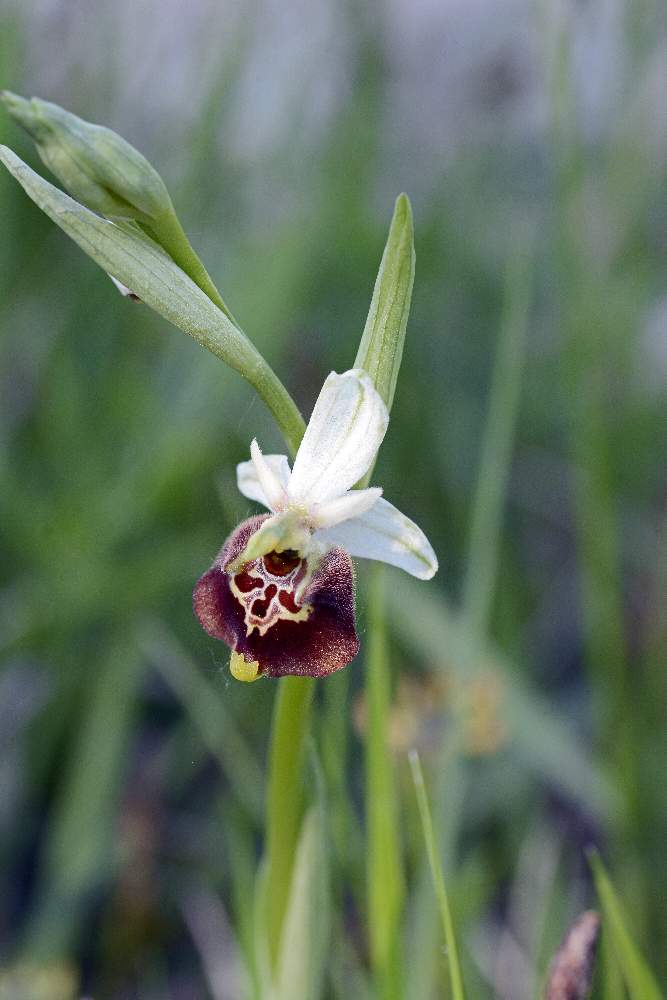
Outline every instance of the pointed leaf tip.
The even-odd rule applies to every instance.
[[[591,848],[587,853],[603,915],[605,928],[609,935],[615,955],[631,1000],[663,1000],[663,996],[653,973],[636,945],[628,927],[628,922],[621,902],[598,852]]]
[[[84,206],[113,221],[124,220],[139,226],[167,252],[179,266],[234,323],[231,313],[191,245],[176,214],[164,181],[146,157],[114,131],[82,119],[56,104],[34,97],[28,100],[5,90],[0,96],[9,113],[32,137],[42,160],[71,196]]]
[[[14,108],[19,108],[23,105],[28,103],[26,99],[8,90],[2,89],[4,90],[0,90],[0,101],[7,109],[9,113],[13,113]]]
[[[412,213],[408,195],[400,194],[396,200],[386,243],[374,288],[371,304],[355,362],[355,368],[363,368],[370,376],[378,392],[390,411],[400,367],[413,287],[415,263]]]
[[[154,222],[173,213],[173,207],[164,183],[157,172],[141,153],[113,131],[82,119],[56,104],[34,97],[28,100],[10,92],[4,92],[3,102],[9,113],[32,137],[42,160],[73,197],[92,210],[110,217]]]
[[[405,222],[407,219],[412,225],[413,217],[411,203],[408,195],[404,191],[397,196],[395,204],[394,216],[397,222]]]
[[[142,299],[145,303],[253,382],[253,372],[257,371],[258,354],[247,339],[157,244],[133,229],[120,227],[96,215],[41,177],[7,147],[0,145],[0,159],[35,204],[43,211],[101,267]]]
[[[413,237],[413,214],[410,199],[406,193],[402,192],[396,198],[391,226],[391,228],[401,228],[405,231],[404,235],[409,237],[411,241]]]
[[[40,113],[39,102],[36,98],[25,98],[8,90],[2,90],[0,94],[0,102],[12,119],[26,131],[34,141],[41,156],[40,143],[47,141],[49,129],[48,123]]]

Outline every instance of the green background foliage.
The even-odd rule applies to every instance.
[[[307,942],[308,966],[285,954],[280,975],[286,997],[321,987],[323,997],[447,997],[448,969],[406,753],[416,746],[424,768],[468,999],[534,997],[567,923],[596,899],[584,849],[598,846],[622,903],[626,929],[662,984],[667,978],[666,835],[667,543],[665,452],[667,357],[664,89],[667,29],[658,4],[517,4],[512,18],[498,0],[464,8],[410,5],[252,5],[242,17],[201,1],[188,10],[148,3],[134,18],[132,5],[17,5],[0,0],[0,86],[52,100],[127,137],[160,169],[189,237],[239,322],[308,415],[326,373],[351,367],[361,338],[396,193],[405,189],[413,202],[417,264],[412,309],[389,431],[373,476],[388,498],[424,528],[441,560],[437,579],[425,585],[386,569],[380,610],[359,566],[361,657],[317,689],[310,809],[301,837],[300,881],[318,895],[290,900],[290,934]],[[191,589],[237,521],[255,510],[236,490],[234,470],[255,435],[268,452],[285,450],[267,412],[242,379],[147,308],[123,299],[100,270],[44,217],[3,170],[0,189],[0,997],[99,998],[236,997],[263,983],[251,908],[261,841],[268,735],[275,684],[231,682],[225,648],[203,635],[191,613]],[[624,997],[613,943],[604,945],[593,994],[599,1000]],[[0,139],[46,174],[27,138],[3,114]],[[376,669],[366,703],[365,667]]]

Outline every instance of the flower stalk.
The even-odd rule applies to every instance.
[[[303,808],[303,779],[305,742],[309,729],[315,681],[308,678],[282,677],[275,705],[270,747],[267,804],[267,866],[265,878],[265,916],[271,960],[275,964],[280,941],[299,821]],[[412,215],[409,199],[403,194],[397,199],[368,317],[354,366],[366,371],[390,412],[399,370],[411,299],[415,263]],[[386,750],[384,722],[388,692],[382,574],[377,566],[373,575],[370,609],[373,620],[367,693],[375,714],[377,731],[374,750],[369,751],[367,777],[372,783]],[[390,952],[402,906],[403,887],[397,867],[394,872],[395,883],[390,891],[392,901],[385,936],[374,942],[375,964],[389,997],[392,990],[392,964]],[[392,812],[393,782],[389,777],[384,802],[374,795],[377,807],[369,836],[369,851],[381,840],[392,847],[392,858],[397,856],[398,846]],[[377,881],[368,903],[379,911],[383,904]],[[366,486],[369,480],[365,475],[360,485]]]
[[[315,680],[309,677],[282,677],[274,704],[269,750],[266,826],[266,867],[264,923],[271,962],[274,967],[278,957],[294,862],[294,854],[304,806],[304,777],[307,739],[309,735]]]
[[[368,604],[369,643],[366,667],[366,694],[368,714],[368,729],[365,750],[367,853],[367,899],[371,962],[379,998],[383,1000],[398,1000],[402,993],[398,971],[400,967],[400,946],[399,931],[405,893],[399,833],[395,780],[392,763],[388,761],[388,717],[391,698],[391,682],[382,567],[374,566],[369,581]]]

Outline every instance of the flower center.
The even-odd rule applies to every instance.
[[[312,610],[311,605],[297,603],[295,594],[307,571],[307,562],[295,551],[290,549],[280,552],[272,551],[245,565],[242,570],[230,577],[230,589],[243,608],[247,637],[256,629],[262,637],[279,620],[299,622],[307,620]]]

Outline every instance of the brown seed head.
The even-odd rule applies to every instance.
[[[600,917],[595,911],[585,911],[570,927],[551,964],[549,976],[544,996],[546,1000],[586,1000],[590,991],[600,929]]]

